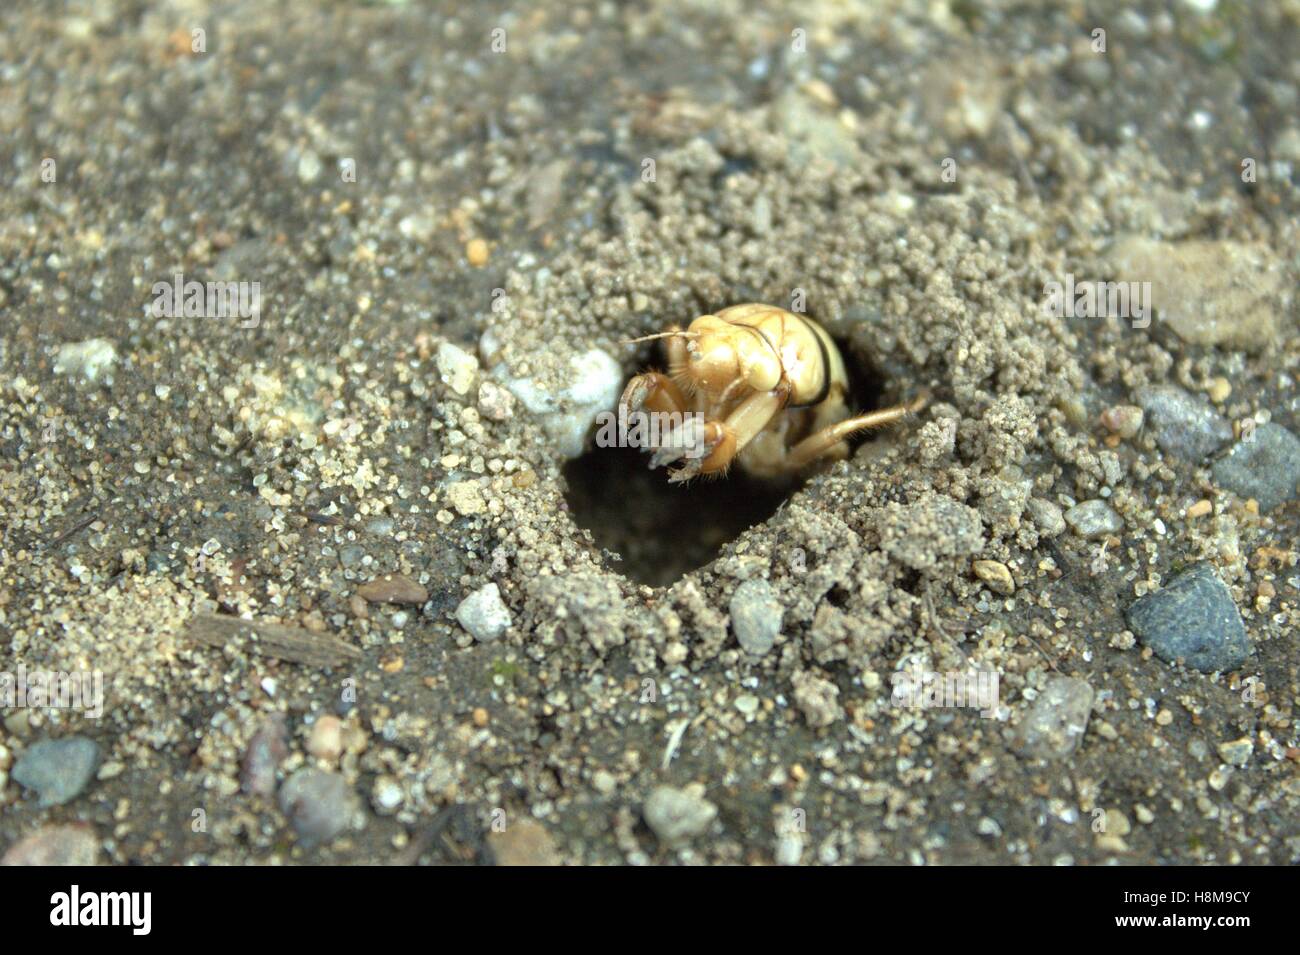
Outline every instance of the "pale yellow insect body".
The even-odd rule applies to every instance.
[[[688,459],[672,473],[671,480],[682,481],[698,475],[722,474],[736,459],[747,472],[766,478],[800,471],[814,460],[843,458],[849,451],[845,438],[857,430],[891,423],[924,406],[924,400],[851,418],[847,404],[848,376],[841,353],[824,328],[806,316],[763,304],[742,304],[696,318],[685,332],[676,327],[659,336],[667,339],[669,374],[650,372],[635,376],[624,391],[620,411],[645,410],[674,414],[696,412],[704,417],[704,453]],[[679,449],[657,448],[651,466],[682,459]]]

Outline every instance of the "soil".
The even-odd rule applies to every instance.
[[[103,674],[104,713],[13,706],[0,711],[0,853],[84,822],[101,862],[138,863],[1272,863],[1300,862],[1300,606],[1295,479],[1272,509],[1217,482],[1212,460],[1170,453],[1152,422],[1130,435],[1113,425],[1148,385],[1177,385],[1243,436],[1269,421],[1300,434],[1296,281],[1300,266],[1300,3],[952,2],[578,4],[322,3],[294,8],[237,0],[211,6],[125,0],[49,5],[19,0],[0,11],[0,526],[0,668]],[[622,343],[746,300],[801,310],[828,328],[852,366],[858,408],[933,396],[917,419],[857,442],[851,458],[775,486],[736,476],[673,487],[634,450],[564,446],[569,416],[608,385],[581,357],[603,351],[624,378],[661,360],[655,343]],[[1187,567],[1208,561],[1229,590],[1252,647],[1242,668],[1210,674],[1158,658],[1130,630],[1125,611]],[[1154,244],[1147,271],[1177,259],[1182,312],[1150,322],[1054,314],[1043,305],[1050,282],[1157,280],[1125,269],[1112,250],[1134,237]],[[79,735],[99,745],[99,768],[74,799],[47,807],[12,775],[37,742]],[[155,283],[186,280],[260,283],[258,320],[154,314]],[[995,710],[898,706],[894,674],[914,669],[998,674]],[[783,611],[775,646],[758,656],[738,645],[731,606],[741,581],[767,580]],[[1083,695],[1087,729],[1060,746],[1025,746],[1036,707],[1056,706],[1063,676]],[[340,825],[320,839],[285,781],[312,767],[344,778],[341,798],[308,808]],[[465,597],[493,582],[511,618],[500,638],[475,639],[456,615]],[[657,787],[672,787],[700,822],[677,839],[644,807]],[[1096,532],[1058,523],[1061,510],[1103,500],[1117,522]],[[210,616],[243,617],[260,639],[211,638]]]

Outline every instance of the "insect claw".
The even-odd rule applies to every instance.
[[[685,454],[685,450],[680,448],[670,447],[656,448],[651,458],[650,467],[653,469],[679,461]]]
[[[652,390],[652,386],[649,380],[643,375],[637,375],[629,381],[620,399],[620,409],[626,412],[633,412],[641,410]]]
[[[681,467],[673,469],[669,472],[668,480],[670,484],[680,484],[688,482],[699,475],[700,471],[700,459],[691,459],[686,464]]]
[[[684,458],[690,459],[695,465],[694,471],[699,472],[698,462],[711,450],[706,436],[707,426],[699,417],[689,416],[675,428],[663,434],[661,443],[655,450],[651,464],[652,468],[675,462]]]

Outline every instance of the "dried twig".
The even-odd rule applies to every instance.
[[[258,623],[234,617],[211,614],[200,614],[191,619],[185,635],[196,642],[218,647],[224,647],[233,643],[242,643],[254,652],[292,662],[315,666],[327,667],[361,659],[361,652],[358,648],[335,637],[315,634],[304,629],[268,623]]]
[[[99,515],[98,509],[96,509],[72,526],[48,542],[47,547],[54,547],[59,545],[69,538],[95,521]]]

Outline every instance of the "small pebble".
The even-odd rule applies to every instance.
[[[1117,853],[1123,853],[1128,851],[1128,846],[1122,837],[1114,835],[1102,833],[1097,835],[1095,842],[1097,847],[1103,851]]]
[[[513,416],[514,397],[507,389],[491,381],[484,381],[480,386],[478,394],[478,407],[482,414],[490,420],[499,421],[506,421]]]
[[[466,246],[466,256],[470,265],[477,268],[488,264],[490,254],[488,243],[479,237],[469,241]]]
[[[1146,415],[1147,423],[1153,428],[1157,444],[1165,451],[1191,463],[1200,463],[1233,437],[1231,427],[1205,399],[1191,395],[1176,386],[1165,385],[1143,389],[1136,396]]]
[[[300,181],[305,184],[313,182],[320,174],[322,170],[322,163],[318,155],[313,150],[304,150],[299,157],[297,165],[297,174]]]
[[[482,513],[486,507],[481,488],[476,481],[467,480],[454,482],[447,485],[446,490],[448,500],[456,511],[463,516],[472,516]]]
[[[569,357],[566,363],[560,353],[547,357],[550,373],[520,378],[504,378],[503,383],[524,406],[535,415],[564,457],[575,458],[581,455],[597,415],[614,407],[624,387],[624,377],[622,365],[603,349],[592,349]]]
[[[736,588],[729,605],[732,627],[739,643],[745,651],[756,656],[767,653],[773,646],[781,628],[784,610],[770,583],[764,579],[758,578],[744,581]]]
[[[794,866],[800,863],[804,847],[804,840],[801,834],[794,832],[782,834],[778,839],[774,854],[774,861],[780,866]]]
[[[306,744],[307,753],[332,763],[337,761],[342,752],[342,721],[334,715],[327,714],[318,717],[312,728]]]
[[[91,383],[97,382],[102,374],[109,378],[105,373],[110,372],[117,360],[117,354],[114,345],[106,339],[95,338],[80,342],[61,345],[56,353],[53,368],[54,373]]]
[[[64,804],[74,799],[82,792],[93,777],[102,758],[99,744],[83,736],[72,736],[67,738],[37,742],[26,749],[14,764],[11,774],[12,779],[38,794],[40,808]]]
[[[427,589],[404,575],[392,574],[373,579],[357,589],[357,595],[371,603],[384,603],[422,605],[429,599]]]
[[[279,805],[298,835],[301,842],[309,848],[330,841],[349,826],[359,807],[359,800],[342,776],[315,768],[303,768],[294,773],[282,786],[279,795]]]
[[[704,787],[696,782],[680,789],[669,786],[659,786],[647,798],[643,807],[643,815],[646,822],[661,842],[670,847],[679,845],[707,831],[717,814],[716,806],[704,798]]]
[[[1095,499],[1081,502],[1064,513],[1064,519],[1080,536],[1090,539],[1117,534],[1123,529],[1124,524],[1119,515],[1103,500]]]
[[[1144,421],[1144,413],[1141,407],[1133,405],[1116,405],[1103,412],[1101,416],[1101,421],[1104,427],[1123,438],[1130,439],[1134,437],[1141,431]]]
[[[1054,537],[1064,532],[1067,526],[1061,508],[1055,503],[1042,498],[1031,498],[1027,503],[1027,507],[1032,518],[1042,534],[1048,537]]]
[[[838,703],[839,688],[832,682],[808,671],[798,671],[791,678],[795,703],[803,713],[809,726],[815,728],[828,726],[839,721],[843,716],[843,712]]]
[[[99,842],[92,828],[83,822],[74,824],[46,826],[9,847],[0,861],[0,866],[92,866],[98,864]]]
[[[973,564],[973,570],[978,578],[988,584],[991,589],[1001,594],[1009,595],[1015,592],[1015,584],[1010,569],[1003,563],[991,560],[975,560]]]
[[[398,222],[398,230],[403,236],[422,242],[426,242],[433,238],[435,227],[435,222],[431,214],[417,213],[405,217]]]
[[[1230,593],[1209,564],[1200,563],[1179,575],[1158,590],[1135,601],[1126,612],[1130,627],[1144,645],[1149,647],[1163,660],[1171,663],[1181,658],[1191,667],[1201,672],[1230,671],[1242,666],[1249,654],[1250,646],[1241,617]]]
[[[463,349],[449,342],[439,343],[435,361],[440,379],[455,393],[462,396],[467,394],[478,375],[479,365],[476,357]]]
[[[1253,754],[1253,742],[1248,736],[1235,740],[1218,744],[1217,749],[1224,762],[1237,767],[1242,767],[1248,764]]]
[[[561,864],[557,847],[546,827],[535,820],[524,819],[508,823],[504,830],[489,833],[487,841],[497,866],[553,867]]]
[[[395,778],[386,774],[380,776],[376,779],[372,793],[372,803],[377,813],[381,815],[393,815],[401,806],[405,797],[401,786]]]
[[[1244,499],[1255,498],[1262,513],[1267,513],[1287,502],[1295,499],[1300,481],[1300,439],[1280,425],[1270,422],[1255,427],[1253,433],[1236,442],[1228,453],[1213,465],[1212,472],[1215,482]]]
[[[1064,759],[1074,752],[1086,732],[1095,693],[1087,682],[1077,678],[1057,675],[1051,678],[1030,705],[1018,729],[1017,748],[1021,755],[1031,758],[1054,760]]]
[[[1232,386],[1226,377],[1219,376],[1212,379],[1209,383],[1206,392],[1211,401],[1217,404],[1223,403],[1232,394]]]
[[[490,583],[475,591],[461,601],[456,611],[456,618],[465,629],[480,642],[488,642],[496,640],[508,630],[512,622],[511,614],[501,598],[497,583]]]
[[[289,754],[287,727],[285,717],[282,713],[273,713],[264,719],[249,741],[241,766],[241,783],[244,791],[255,796],[269,797],[275,793],[277,768]]]

